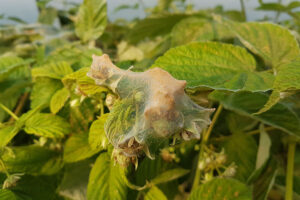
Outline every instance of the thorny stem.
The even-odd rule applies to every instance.
[[[192,188],[196,188],[199,184],[200,177],[201,173],[201,171],[198,166],[199,162],[202,158],[204,153],[205,146],[208,140],[214,126],[223,108],[224,107],[220,104],[216,111],[214,115],[211,123],[209,127],[205,133],[200,145],[200,148],[198,156],[196,172],[195,177],[194,179]]]
[[[245,5],[243,0],[240,0],[241,10],[242,14],[243,14],[245,22],[247,20],[246,13]]]
[[[27,92],[23,94],[20,99],[18,105],[15,110],[14,113],[17,117],[18,116],[22,110],[23,107],[29,95],[29,93]],[[15,120],[12,116],[9,120],[9,122],[11,122]]]
[[[0,102],[0,107],[7,112],[10,116],[16,120],[20,119],[9,109],[1,103]]]
[[[285,200],[292,200],[293,198],[293,180],[294,162],[295,152],[296,146],[296,142],[294,141],[290,141],[288,145],[288,155],[287,166],[286,183],[286,187]]]

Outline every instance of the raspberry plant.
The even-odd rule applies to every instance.
[[[265,10],[276,13],[274,19],[265,19],[258,22],[247,22],[245,3],[241,0],[241,11],[228,11],[218,7],[207,10],[197,10],[183,1],[159,1],[156,7],[147,10],[149,16],[140,20],[111,22],[107,18],[106,0],[84,0],[81,5],[72,5],[69,10],[60,10],[51,6],[50,1],[38,0],[37,5],[40,12],[38,24],[0,25],[0,184],[0,199],[44,200],[65,199],[77,200],[130,199],[177,199],[211,199],[257,200],[300,199],[300,153],[299,149],[300,127],[300,58],[299,39],[300,27],[299,2],[293,1],[288,4],[259,2],[258,10]],[[279,17],[283,13],[289,16],[284,21]],[[134,9],[137,7],[123,6],[118,9]]]

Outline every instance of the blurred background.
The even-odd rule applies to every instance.
[[[109,20],[113,22],[119,19],[132,20],[137,18],[141,19],[146,17],[149,10],[157,5],[159,0],[107,0],[107,4],[108,16]],[[12,24],[16,23],[16,17],[22,20],[27,23],[35,23],[38,19],[38,8],[36,4],[36,0],[0,0],[0,16],[2,15],[2,19],[0,18],[0,24]],[[189,5],[191,9],[199,10],[200,9],[211,9],[217,7],[223,8],[225,10],[240,10],[241,8],[240,0],[213,0],[209,1],[203,0],[180,0],[175,2],[180,6],[180,4]],[[244,2],[248,21],[252,21],[260,19],[269,19],[274,17],[276,13],[267,11],[262,9],[257,10],[260,4],[258,0],[246,0]],[[47,7],[52,7],[61,10],[67,10],[81,3],[83,0],[53,0],[52,2],[48,1]],[[292,0],[278,0],[279,3],[284,4],[289,4]],[[280,15],[280,19],[286,19],[289,17],[283,13]],[[276,2],[277,1],[271,0],[263,0],[264,3]],[[6,18],[13,18],[11,20]]]

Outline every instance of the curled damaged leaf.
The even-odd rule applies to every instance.
[[[153,153],[162,145],[168,142],[169,137],[188,139],[195,138],[200,138],[200,133],[210,122],[209,116],[213,109],[206,109],[196,104],[185,94],[184,89],[187,82],[175,79],[167,72],[159,68],[155,68],[142,72],[135,72],[120,69],[113,64],[107,55],[97,56],[94,55],[91,69],[88,75],[94,79],[97,85],[105,86],[109,88],[118,95],[120,99],[114,103],[114,105],[105,124],[105,131],[108,138],[115,148],[121,150],[125,156],[138,156],[144,151],[149,158],[153,158]]]

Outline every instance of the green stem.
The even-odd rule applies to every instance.
[[[241,10],[242,13],[244,17],[244,21],[246,21],[247,20],[246,13],[245,5],[243,0],[240,0]]]
[[[279,11],[276,13],[275,20],[274,19],[275,23],[279,23],[278,22],[281,12]],[[278,0],[278,4],[281,4],[282,0]]]
[[[220,104],[217,110],[214,115],[211,123],[209,127],[205,133],[200,145],[200,150],[198,155],[197,166],[192,188],[196,188],[199,184],[201,173],[201,169],[199,169],[199,163],[202,159],[204,152],[205,146],[208,140],[214,126],[223,108],[224,107]]]
[[[294,141],[290,141],[288,145],[288,154],[287,167],[286,184],[286,189],[285,200],[293,200],[293,180],[294,162],[295,152],[296,146],[296,142]]]
[[[2,104],[0,102],[0,107],[4,110],[12,117],[16,120],[20,119],[12,112],[12,111]]]
[[[8,178],[10,176],[9,172],[8,172],[6,167],[1,157],[0,158],[0,165],[2,165],[3,170],[5,173]]]
[[[196,188],[199,184],[201,173],[201,169],[199,169],[199,163],[201,160],[203,156],[204,150],[204,140],[202,140],[200,147],[200,148],[197,161],[196,171],[195,176],[193,182],[192,188]]]
[[[89,40],[88,47],[90,48],[94,48],[96,45],[96,41],[95,40],[91,40],[90,42]]]
[[[21,97],[17,106],[14,112],[15,115],[18,116],[19,116],[19,115],[21,112],[27,99],[29,95],[29,93],[27,92],[25,93],[21,96]],[[14,121],[14,119],[12,116],[9,120],[10,122],[13,121]]]
[[[257,130],[250,131],[245,134],[254,135],[260,133],[260,130],[259,129],[255,129]],[[274,127],[267,127],[266,126],[265,131],[269,131],[277,129]]]
[[[104,103],[103,99],[100,99],[100,113],[102,117],[104,114]]]
[[[216,122],[223,108],[224,107],[220,104],[214,115],[211,123],[205,134],[203,140],[204,138],[205,144],[209,138],[209,137]]]

